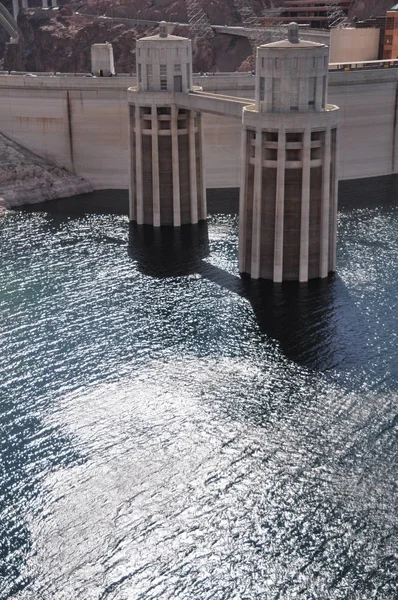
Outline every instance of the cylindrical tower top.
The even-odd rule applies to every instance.
[[[137,75],[138,87],[139,92],[189,92],[192,88],[192,45],[190,39],[168,34],[166,22],[162,21],[159,25],[159,34],[143,38],[137,41],[136,48]]]
[[[288,38],[261,46],[257,49],[256,72],[256,110],[260,112],[320,112],[326,109],[326,99],[329,57],[329,49],[327,45],[299,39],[299,26],[295,23],[290,23],[288,29]]]
[[[298,24],[294,22],[293,22],[289,24],[288,29],[288,39],[290,43],[295,44],[299,43],[299,31]]]
[[[168,35],[167,24],[165,21],[161,21],[159,24],[159,36],[162,38],[166,38]]]

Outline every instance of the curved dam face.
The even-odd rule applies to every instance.
[[[128,112],[127,89],[135,84],[135,77],[123,76],[108,78],[91,78],[82,76],[38,74],[34,76],[0,74],[0,131],[30,150],[88,180],[97,189],[128,189]],[[397,121],[397,92],[398,68],[372,71],[330,72],[328,94],[330,103],[340,106],[340,141],[339,172],[340,180],[346,180],[382,176],[398,172]],[[204,163],[207,188],[236,188],[240,185],[241,119],[207,114],[203,118],[204,140]],[[254,99],[254,78],[247,73],[235,73],[196,78],[195,82],[206,91],[248,98],[248,105]]]

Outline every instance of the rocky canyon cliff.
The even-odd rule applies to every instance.
[[[189,22],[189,10],[192,0],[85,0],[58,0],[61,5],[58,10],[32,10],[20,12],[18,22],[22,35],[22,42],[17,46],[5,45],[6,37],[2,31],[0,35],[0,55],[4,53],[3,64],[5,69],[33,71],[90,72],[90,44],[107,41],[113,44],[116,70],[120,73],[135,72],[135,43],[138,38],[155,33],[157,29],[156,22],[163,20],[185,24]],[[243,0],[197,0],[205,23],[204,35],[193,35],[195,71],[230,71],[251,69],[254,63],[252,43],[246,38],[214,33],[209,24],[241,25],[244,16],[241,9]],[[384,14],[394,0],[353,0],[350,10],[350,17],[364,18]],[[271,0],[254,0],[245,4],[251,7],[251,15],[259,17],[269,8]],[[174,33],[185,36],[191,35],[187,25],[179,25],[174,28]],[[29,0],[30,6],[41,5],[41,0]],[[4,4],[11,9],[11,0],[4,0]],[[274,4],[283,4],[283,0],[272,0]]]
[[[351,4],[350,10],[349,14],[350,18],[356,17],[359,19],[366,19],[372,16],[381,16],[385,15],[386,11],[396,4],[395,0],[353,0]]]
[[[57,10],[37,10],[21,11],[18,20],[23,42],[17,47],[6,46],[4,58],[4,68],[14,70],[43,71],[86,72],[90,71],[90,44],[108,41],[113,44],[116,70],[121,73],[135,72],[135,41],[140,37],[153,34],[157,27],[156,22],[163,20],[187,24],[189,19],[186,0],[88,0],[84,4],[77,0],[64,0],[64,4]],[[208,26],[203,36],[194,36],[194,67],[196,71],[216,71],[245,69],[250,68],[250,58],[252,54],[252,47],[248,39],[216,34]],[[208,24],[239,24],[242,20],[234,2],[227,0],[200,0],[204,18]],[[189,36],[189,29],[187,25],[174,26],[174,33],[178,35]],[[256,14],[260,15],[268,0],[259,0],[253,7]],[[154,22],[141,23],[133,20]]]

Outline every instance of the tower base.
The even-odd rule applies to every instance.
[[[136,92],[136,103],[130,105],[130,143],[131,153],[130,176],[130,206],[129,211],[130,221],[154,226],[171,225],[178,227],[185,224],[195,224],[206,218],[207,214],[202,155],[202,124],[201,115],[195,111],[179,108],[173,103],[167,103],[167,93],[150,93],[150,103],[144,98],[145,94]]]
[[[242,140],[242,155],[244,159],[240,199],[239,270],[255,279],[268,279],[275,282],[290,281],[304,282],[314,278],[324,278],[335,269],[337,218],[337,176],[336,172],[337,150],[337,125],[338,109],[330,104],[324,112],[294,115],[269,113],[258,113],[252,110],[244,109]]]

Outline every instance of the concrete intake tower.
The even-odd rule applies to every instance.
[[[192,52],[190,39],[168,34],[166,22],[161,22],[159,34],[138,40],[136,45],[137,67],[137,88],[129,89],[130,165],[130,220],[142,224],[149,224],[155,226],[193,224],[206,218],[206,202],[202,155],[202,125],[200,112],[178,106],[178,98],[192,91]]]
[[[257,49],[255,104],[243,108],[242,155],[242,171],[240,201],[239,270],[255,279],[262,278],[279,282],[290,280],[305,282],[312,278],[325,277],[335,269],[337,218],[337,141],[338,107],[326,104],[329,48],[322,44],[299,40],[297,24],[291,23],[289,27],[289,39],[264,45]]]

